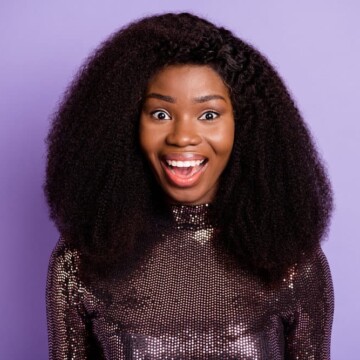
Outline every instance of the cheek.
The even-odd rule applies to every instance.
[[[147,134],[145,127],[144,127],[142,118],[140,118],[139,127],[139,142],[142,149],[144,150],[145,145],[147,141],[146,142]]]
[[[143,125],[142,121],[140,119],[139,136],[139,140],[141,148],[145,155],[148,157],[148,154],[152,152],[154,147],[154,143],[153,132],[147,126]]]
[[[222,158],[226,159],[229,157],[233,147],[234,141],[234,135],[235,131],[234,126],[232,123],[231,125],[222,127],[218,129],[217,130],[211,137],[209,140],[214,150],[217,155],[222,157]]]
[[[139,140],[140,146],[144,155],[149,162],[150,162],[152,167],[154,166],[157,155],[157,152],[158,154],[161,143],[160,134],[147,126],[142,125],[140,121],[139,138]]]

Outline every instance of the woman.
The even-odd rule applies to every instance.
[[[47,290],[50,359],[329,359],[333,298],[330,270],[319,245],[327,230],[332,208],[332,195],[329,181],[309,132],[281,79],[262,54],[227,31],[191,14],[184,13],[152,16],[133,23],[116,33],[99,48],[83,67],[67,93],[54,119],[48,138],[48,158],[45,191],[53,218],[62,236],[50,260]]]

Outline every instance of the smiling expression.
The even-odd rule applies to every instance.
[[[159,72],[149,81],[140,118],[140,144],[158,182],[171,202],[195,205],[211,202],[215,196],[220,176],[227,164],[232,150],[234,139],[234,124],[233,109],[227,88],[219,75],[210,66],[196,65],[173,65],[167,67]]]

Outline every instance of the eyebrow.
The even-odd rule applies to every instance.
[[[153,98],[158,99],[171,103],[175,103],[176,101],[176,99],[170,96],[166,96],[158,93],[151,93],[147,95],[146,94],[146,98]]]
[[[194,102],[199,103],[203,103],[211,100],[218,99],[222,100],[226,102],[226,100],[223,96],[214,94],[215,95],[207,95],[198,97],[194,99]]]
[[[223,96],[214,94],[212,95],[207,95],[194,98],[193,101],[196,103],[203,103],[209,101],[218,99],[222,100],[226,102],[226,100]],[[153,98],[162,100],[166,102],[173,103],[177,102],[176,101],[176,99],[170,96],[163,95],[158,93],[151,93],[147,95],[146,94],[146,98]]]

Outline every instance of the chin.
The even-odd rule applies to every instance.
[[[166,192],[167,197],[170,203],[178,203],[186,205],[198,205],[208,203],[210,203],[212,198],[209,194],[203,193],[194,194],[190,193],[185,190],[182,190],[181,193],[177,192]]]

